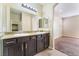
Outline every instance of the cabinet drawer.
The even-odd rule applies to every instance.
[[[41,38],[43,36],[41,35],[37,35],[37,38]]]
[[[16,44],[16,39],[7,39],[3,40],[3,46],[6,46]]]
[[[30,36],[30,39],[36,39],[36,36]]]
[[[43,35],[37,35],[37,39],[40,40],[44,39],[43,38]]]
[[[27,42],[29,39],[29,37],[19,37],[18,39],[17,37],[17,42],[20,43]]]

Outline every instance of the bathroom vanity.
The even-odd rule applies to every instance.
[[[0,41],[0,55],[5,56],[32,56],[48,48],[49,46],[49,33],[47,32],[37,32],[35,33],[26,33],[16,34],[12,34],[11,36],[11,34],[3,36]]]
[[[2,23],[4,24],[2,28],[3,33],[8,32],[12,32],[12,34],[7,34],[2,37],[0,37],[0,55],[3,56],[31,56],[36,54],[44,50],[49,47],[49,34],[50,36],[49,31],[50,31],[48,25],[48,19],[44,17],[41,16],[43,15],[36,15],[37,13],[35,15],[35,11],[34,13],[30,12],[29,14],[29,11],[25,9],[20,6],[17,5],[19,4],[10,4],[10,6],[7,5],[7,7],[5,5],[3,6],[7,8],[2,8],[4,9],[2,10],[6,13],[5,14],[3,19],[5,19],[1,21],[3,21]],[[46,32],[35,32],[25,33],[29,31],[48,31]],[[19,32],[21,31],[24,33],[14,33],[13,35],[13,32]],[[18,8],[19,6],[19,10]]]

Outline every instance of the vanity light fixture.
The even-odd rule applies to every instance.
[[[27,4],[22,4],[21,6],[28,9],[32,11],[37,12],[37,9],[36,9],[32,7]]]

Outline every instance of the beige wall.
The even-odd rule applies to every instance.
[[[58,7],[55,7],[54,12],[54,19],[53,32],[53,39],[54,39],[58,38],[62,36],[62,15],[59,10],[59,9],[56,8]]]
[[[50,31],[50,47],[48,48],[53,48],[53,8],[54,4],[48,3],[44,5],[43,8],[43,17],[48,17],[48,27]]]
[[[5,8],[4,4],[0,3],[0,36],[4,35],[4,33],[3,32],[8,29],[6,29],[6,24],[7,24],[5,19],[8,18],[4,16],[6,16],[5,9]],[[7,12],[7,9],[6,10]]]
[[[63,21],[63,35],[66,36],[74,37],[79,38],[79,16],[71,16],[73,17],[64,18]]]
[[[2,32],[2,4],[0,4],[0,32]]]
[[[0,23],[1,21],[0,26],[1,30],[0,28],[1,32],[11,31],[10,30],[8,27],[9,27],[9,19],[10,21],[9,16],[10,13],[9,12],[8,13],[9,9],[6,5],[5,7],[5,4],[0,4]]]

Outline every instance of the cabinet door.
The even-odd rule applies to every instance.
[[[31,36],[29,40],[29,45],[28,43],[29,47],[29,55],[31,56],[36,54],[36,36]]]
[[[24,56],[29,56],[29,37],[30,36],[26,37],[22,40],[25,40],[23,42],[24,46],[23,51],[24,49]]]
[[[29,55],[29,51],[28,47],[30,47],[28,45],[29,37],[21,37],[17,38],[18,40],[17,39],[18,45],[19,51],[20,51],[19,55],[28,56]]]
[[[23,43],[19,43],[18,45],[17,43],[18,53],[17,55],[20,56],[24,56],[24,44]]]
[[[16,43],[16,39],[5,39],[7,40],[3,40],[3,55],[6,56],[14,56],[18,55],[18,49]]]
[[[19,50],[17,45],[14,45],[10,46],[6,46],[5,45],[4,50],[3,53],[4,51],[4,56],[21,56],[21,50],[20,48]]]
[[[44,47],[47,48],[49,47],[49,34],[44,34]]]
[[[28,42],[24,42],[24,56],[29,56],[29,51],[28,46],[29,48]]]
[[[44,41],[42,35],[38,35],[37,38],[37,52],[39,52],[43,50],[44,48]]]

